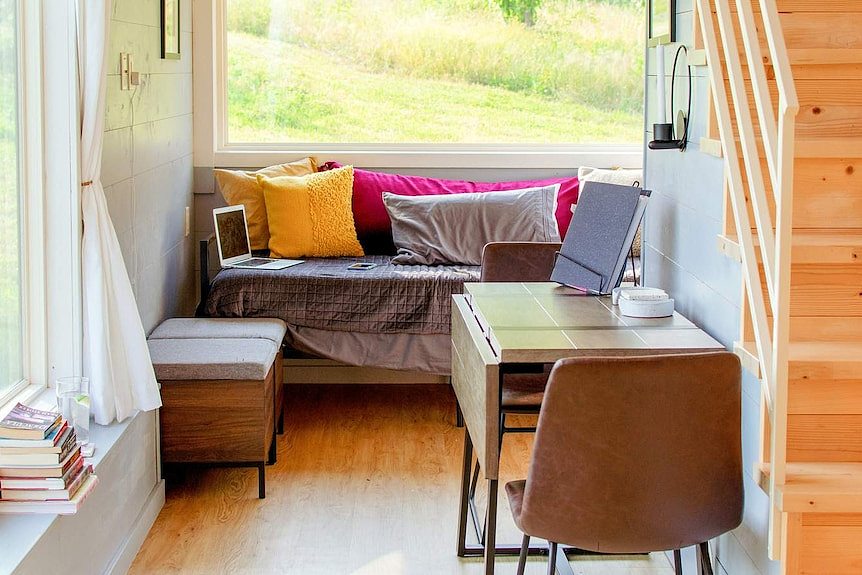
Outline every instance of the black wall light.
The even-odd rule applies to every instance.
[[[648,143],[648,147],[653,150],[674,149],[685,150],[687,145],[688,131],[691,111],[692,89],[691,66],[687,64],[688,70],[688,99],[686,111],[678,110],[676,123],[662,122],[653,124],[653,133],[654,139]],[[688,56],[687,47],[682,43],[678,48],[675,55],[672,70],[670,105],[672,113],[674,109],[676,70],[680,55],[683,51]],[[663,61],[659,67],[658,81],[662,87],[657,92],[661,99],[660,105],[665,107],[663,85],[664,79],[663,68]],[[656,57],[663,58],[663,51],[660,46]],[[659,119],[664,120],[664,113],[660,113]]]

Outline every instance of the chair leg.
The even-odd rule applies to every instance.
[[[558,546],[557,542],[549,542],[550,548],[549,552],[548,567],[548,575],[554,575],[556,571],[556,562]]]
[[[456,427],[460,428],[464,427],[464,421],[463,414],[456,400]]]
[[[525,533],[522,540],[517,571],[517,575],[524,575],[530,540],[530,535]]]
[[[261,461],[258,466],[259,499],[264,499],[266,496],[265,471],[265,463]]]
[[[683,575],[682,566],[681,552],[678,548],[673,551],[674,563],[674,571],[675,575]]]
[[[698,570],[700,575],[714,575],[712,567],[708,542],[703,542],[698,545],[697,549],[698,565],[699,569]]]

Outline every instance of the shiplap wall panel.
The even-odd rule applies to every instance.
[[[190,0],[181,2],[181,60],[162,60],[160,56],[160,29],[159,0],[116,0],[114,4],[109,46],[109,71],[106,107],[105,146],[103,154],[103,181],[120,243],[133,284],[145,330],[149,332],[165,317],[189,312],[194,301],[193,238],[185,238],[185,206],[193,207],[192,172],[192,100]],[[130,52],[134,71],[141,73],[141,84],[127,91],[120,90],[119,52]]]

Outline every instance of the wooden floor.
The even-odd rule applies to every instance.
[[[241,573],[394,575],[481,574],[481,559],[459,559],[455,553],[460,469],[464,430],[454,427],[454,398],[448,386],[422,385],[289,386],[285,436],[278,436],[278,463],[267,468],[267,499],[257,500],[256,471],[241,469],[189,469],[167,476],[167,502],[129,572],[136,574],[165,573]],[[663,554],[629,557],[578,557],[571,560],[576,575],[672,575],[672,569]],[[508,435],[505,441],[501,482],[524,476],[529,455],[531,435]],[[500,541],[521,541],[503,496],[500,503]],[[498,558],[497,574],[514,574],[516,558]],[[527,573],[545,573],[545,559],[531,559]]]

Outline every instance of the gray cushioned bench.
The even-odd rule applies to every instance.
[[[283,378],[281,346],[286,327],[282,320],[252,319],[247,320],[188,318],[169,319],[154,331],[149,340],[150,354],[161,389],[163,405],[160,412],[161,450],[163,463],[191,463],[257,467],[259,474],[259,497],[265,497],[265,464],[275,462],[275,432],[283,423]]]

